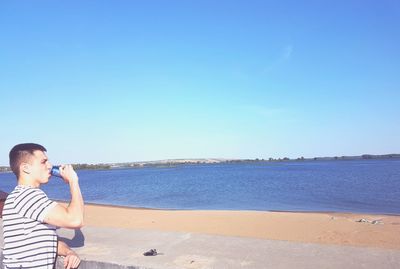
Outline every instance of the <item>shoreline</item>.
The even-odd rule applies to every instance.
[[[142,207],[138,206],[116,205],[103,203],[89,202],[85,202],[85,205],[89,205],[106,207],[117,208],[131,209],[144,210],[169,211],[222,211],[245,212],[260,212],[283,213],[309,213],[332,214],[341,214],[364,215],[368,215],[387,216],[400,217],[400,213],[391,213],[369,212],[340,211],[308,210],[268,210],[246,209],[187,209],[165,208]],[[70,202],[65,200],[52,199],[54,201],[64,204]]]
[[[400,216],[377,214],[321,212],[242,211],[224,210],[173,210],[138,208],[92,204],[86,203],[85,208],[85,226],[90,227],[118,228],[136,231],[153,231],[193,233],[217,235],[233,237],[239,237],[321,244],[380,248],[400,250]]]

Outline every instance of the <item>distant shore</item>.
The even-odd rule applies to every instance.
[[[87,169],[94,170],[115,169],[134,168],[154,167],[159,168],[176,166],[181,165],[215,164],[244,163],[263,163],[286,162],[311,161],[326,161],[361,160],[393,159],[400,159],[400,154],[386,154],[380,155],[364,154],[357,156],[345,156],[321,157],[303,158],[305,157],[291,158],[286,157],[280,158],[271,158],[265,159],[261,158],[251,159],[235,159],[213,158],[185,159],[171,159],[151,161],[128,162],[120,163],[104,163],[94,164],[78,163],[73,165],[76,170],[83,170]],[[0,166],[0,172],[10,172],[10,167],[6,166]]]
[[[400,216],[383,215],[311,212],[310,213],[292,212],[239,211],[209,210],[162,210],[89,204],[85,206],[85,225],[96,227],[107,227],[164,231],[188,232],[229,236],[235,236],[265,239],[324,244],[342,245],[383,248],[388,249],[400,249]]]

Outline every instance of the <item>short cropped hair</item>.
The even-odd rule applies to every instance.
[[[22,143],[24,144],[19,144],[14,146],[11,150],[9,154],[9,157],[10,167],[13,172],[17,177],[17,179],[20,175],[20,171],[19,169],[22,162],[26,162],[29,157],[33,156],[34,152],[34,151],[38,150],[43,152],[47,152],[46,148],[41,145],[33,143]]]

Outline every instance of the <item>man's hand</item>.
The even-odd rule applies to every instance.
[[[64,258],[64,268],[69,269],[78,268],[79,265],[81,261],[77,254],[74,251],[70,250],[66,256]]]
[[[78,181],[78,177],[76,172],[74,170],[72,166],[73,165],[61,165],[60,168],[60,174],[65,182],[67,183],[76,182]]]
[[[58,255],[63,256],[64,256],[64,268],[69,269],[78,268],[79,265],[81,261],[78,255],[71,249],[68,246],[65,242],[58,240],[57,253]]]

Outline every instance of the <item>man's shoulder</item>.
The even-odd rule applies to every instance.
[[[27,186],[17,186],[10,194],[5,202],[4,208],[8,214],[17,214],[24,217],[42,222],[44,218],[48,211],[57,204],[57,203],[49,199],[45,193],[40,189]]]
[[[21,188],[20,190],[19,186],[16,186],[8,195],[6,199],[6,202],[11,200],[15,200],[16,196],[17,198],[21,192]]]
[[[39,188],[35,188],[30,186],[18,185],[17,185],[13,191],[14,192],[19,193],[30,192],[41,193],[45,193]]]
[[[28,187],[30,186],[23,186],[19,185],[14,188],[14,189],[7,197],[6,201],[13,201],[23,199],[29,196],[38,196],[36,195],[44,196],[48,197],[47,196],[44,192],[44,191],[38,188]]]

